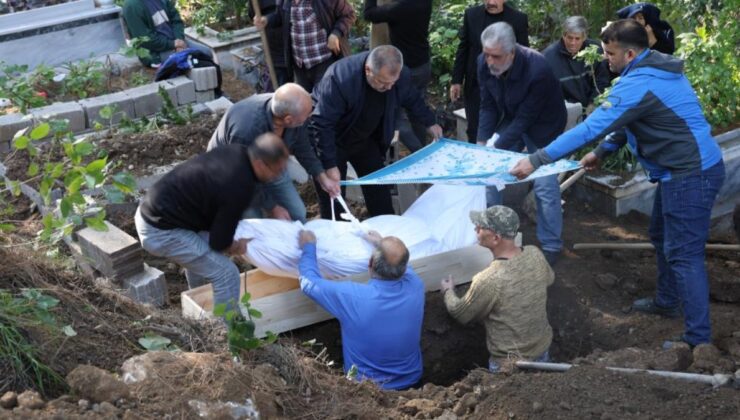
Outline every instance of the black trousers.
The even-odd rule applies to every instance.
[[[466,131],[469,143],[476,143],[479,119],[480,105],[480,90],[477,81],[472,81],[466,80],[464,88],[464,99],[467,123],[467,129]]]
[[[369,139],[364,142],[364,146],[349,153],[337,148],[337,164],[342,180],[346,180],[347,168],[347,162],[351,163],[359,178],[384,167],[385,153],[374,139]],[[395,213],[392,203],[390,185],[363,185],[361,187],[366,206],[370,216],[374,216]],[[321,187],[318,182],[314,180],[322,219],[331,219],[330,197]],[[337,219],[343,210],[337,202],[334,207]],[[342,195],[345,196],[346,188],[342,186]]]
[[[335,62],[339,57],[333,56],[328,59],[314,66],[309,69],[305,69],[294,65],[293,67],[295,84],[296,83],[301,86],[310,94],[315,86],[319,83],[329,66]]]

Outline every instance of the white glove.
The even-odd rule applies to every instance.
[[[500,136],[499,137],[498,133],[494,133],[486,142],[486,147],[493,148],[494,148],[495,143],[498,139]]]

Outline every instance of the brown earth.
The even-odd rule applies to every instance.
[[[48,402],[43,410],[0,410],[0,417],[118,417],[129,418],[196,417],[200,406],[194,400],[245,402],[249,397],[265,418],[434,418],[439,416],[481,418],[731,418],[740,412],[739,391],[647,376],[620,374],[604,370],[599,366],[620,366],[708,373],[733,373],[740,365],[740,306],[730,291],[736,291],[740,277],[736,252],[708,252],[707,267],[712,284],[713,346],[661,351],[663,341],[682,333],[682,321],[628,312],[631,301],[654,292],[655,265],[653,251],[568,251],[555,268],[556,282],[549,290],[548,315],[555,335],[550,354],[559,362],[576,362],[581,366],[563,374],[514,371],[494,376],[486,372],[487,357],[481,325],[460,326],[448,315],[438,292],[427,295],[422,341],[425,375],[423,389],[386,393],[369,384],[357,385],[343,379],[339,323],[331,321],[284,334],[278,344],[248,354],[241,364],[233,364],[225,353],[224,330],[216,324],[194,324],[179,318],[179,292],[186,287],[178,266],[152,258],[148,262],[166,271],[172,299],[171,306],[161,311],[137,305],[42,255],[20,250],[39,227],[39,217],[28,210],[28,201],[16,201],[17,212],[6,217],[18,221],[16,234],[2,236],[0,287],[14,291],[24,287],[42,288],[61,300],[58,317],[75,328],[79,335],[49,347],[49,333],[29,331],[29,335],[40,347],[44,360],[63,376],[82,363],[118,373],[125,359],[144,352],[136,341],[148,332],[164,335],[185,351],[217,353],[183,357],[155,356],[154,379],[128,385],[133,397],[112,403],[79,404],[80,396],[64,395]],[[196,124],[138,137],[114,139],[106,146],[112,154],[145,169],[179,154],[195,153],[209,138],[214,126]],[[647,217],[633,214],[614,220],[593,211],[587,203],[576,202],[565,193],[564,235],[566,249],[579,242],[647,241]],[[130,205],[115,218],[116,224],[133,234]],[[311,184],[299,187],[312,216],[317,212]],[[523,217],[524,244],[535,243],[535,224]],[[9,389],[21,392],[29,385],[0,382],[0,394]],[[315,338],[320,344],[309,350],[298,343]],[[69,392],[57,388],[47,398]],[[359,204],[353,209],[362,216]]]

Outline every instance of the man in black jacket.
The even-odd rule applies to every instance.
[[[526,146],[527,152],[532,153],[546,146],[564,130],[567,118],[565,104],[558,81],[543,56],[536,51],[516,44],[514,32],[509,24],[499,21],[485,29],[481,36],[483,53],[478,60],[478,77],[481,99],[478,144],[489,144],[501,149],[519,152]],[[553,266],[562,248],[561,232],[562,228],[562,216],[560,191],[556,174],[535,179],[534,190],[537,203],[537,236],[546,259]],[[501,204],[501,196],[495,187],[488,187],[488,206]]]
[[[282,28],[266,28],[265,32],[278,85],[272,87],[273,92],[280,86],[293,80],[293,76],[288,70],[285,55],[285,47],[283,37]],[[260,15],[269,15],[277,11],[279,6],[279,0],[259,0]],[[254,4],[251,0],[247,0],[249,18],[254,19],[256,12],[254,9]]]
[[[351,28],[356,18],[354,10],[348,0],[284,0],[279,9],[254,23],[259,30],[265,27],[282,28],[286,64],[289,72],[293,74],[295,82],[310,92],[321,79],[327,68],[339,58],[348,56],[350,52],[348,37]]]
[[[432,10],[432,0],[396,0],[379,6],[377,0],[366,0],[363,16],[365,20],[375,23],[388,23],[391,44],[396,47],[402,52],[405,64],[410,70],[412,83],[424,97],[432,75],[429,39],[429,27]],[[414,120],[409,121],[408,117],[402,113],[399,117],[397,128],[402,142],[413,152],[426,145],[426,127],[421,122]]]
[[[190,288],[198,287],[207,281],[213,283],[214,305],[226,304],[232,307],[239,299],[239,270],[227,255],[243,255],[246,251],[247,242],[243,239],[234,242],[234,233],[243,212],[252,200],[257,182],[270,182],[283,172],[289,154],[282,140],[273,133],[265,133],[248,146],[235,144],[223,146],[195,157],[176,167],[151,187],[138,208],[135,218],[137,232],[143,248],[153,255],[167,258],[186,268],[186,277]]]
[[[411,83],[410,71],[404,66],[402,53],[393,46],[386,45],[377,47],[370,52],[357,54],[334,63],[314,90],[313,95],[316,104],[309,127],[321,161],[328,174],[337,180],[346,178],[347,162],[351,163],[360,177],[383,168],[386,153],[393,136],[397,112],[401,106],[427,127],[427,131],[436,139],[442,136],[442,128],[435,123],[435,116],[425,103],[420,93]],[[361,186],[370,216],[394,213],[389,187],[383,186]],[[331,209],[328,195],[317,187],[322,218],[331,218]]]
[[[528,37],[528,22],[527,15],[512,8],[505,4],[506,0],[483,0],[483,4],[466,9],[463,20],[463,25],[459,32],[459,44],[455,59],[452,76],[452,83],[449,94],[451,102],[457,101],[463,93],[467,122],[467,134],[469,142],[475,143],[478,138],[477,134],[480,102],[480,94],[477,79],[477,59],[482,51],[480,37],[484,29],[495,22],[505,22],[513,27],[516,37],[516,42],[523,46],[529,46]]]
[[[208,145],[208,150],[227,144],[236,144],[251,145],[262,133],[271,132],[282,138],[288,148],[307,172],[316,180],[319,186],[333,196],[339,195],[340,190],[338,182],[329,178],[323,168],[309,140],[306,122],[311,114],[313,105],[309,94],[300,86],[294,83],[286,83],[273,93],[253,95],[231,106],[222,118]],[[306,222],[306,207],[286,170],[278,179],[258,187],[259,195],[253,200],[244,218],[261,218],[264,210],[273,218]]]
[[[588,65],[581,59],[576,59],[575,55],[586,48],[592,45],[598,46],[599,52],[603,54],[599,42],[588,38],[588,25],[586,19],[581,16],[571,16],[566,19],[563,25],[563,33],[562,38],[548,46],[542,53],[550,65],[555,75],[559,79],[565,100],[572,103],[580,103],[585,110],[597,95],[610,85],[610,76],[605,59],[592,66]]]

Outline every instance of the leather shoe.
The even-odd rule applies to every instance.
[[[642,312],[660,315],[669,318],[677,318],[682,316],[683,312],[680,306],[669,308],[662,307],[656,304],[654,298],[643,298],[637,300],[633,302],[632,307],[634,310]]]

